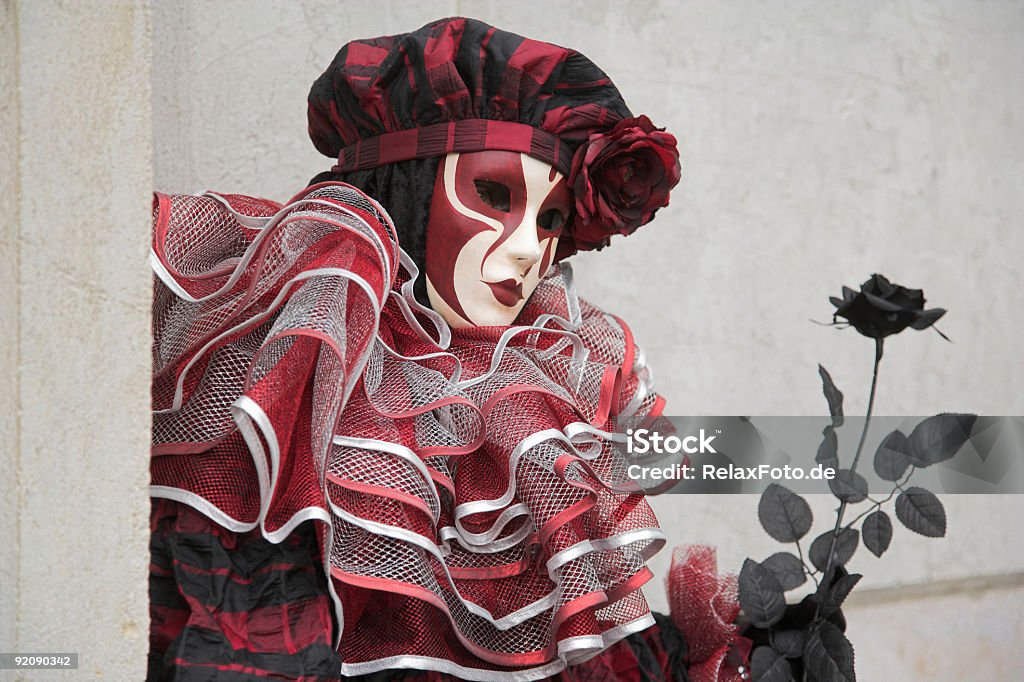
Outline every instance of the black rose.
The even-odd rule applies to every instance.
[[[875,274],[861,285],[860,293],[843,286],[843,298],[830,297],[830,301],[836,306],[833,321],[838,317],[844,318],[863,335],[877,339],[898,333],[908,327],[923,330],[933,325],[946,311],[941,308],[924,309],[925,298],[922,290],[908,288],[892,283],[883,275]]]

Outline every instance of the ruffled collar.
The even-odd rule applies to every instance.
[[[379,206],[348,186],[330,183],[311,188],[274,212],[230,196],[166,197],[158,202],[153,266],[162,285],[156,291],[153,495],[185,501],[233,531],[259,527],[270,542],[281,542],[301,521],[318,520],[324,564],[340,622],[338,642],[347,675],[398,667],[433,669],[479,680],[532,679],[552,674],[653,623],[639,587],[652,576],[644,564],[665,542],[652,511],[626,473],[626,461],[609,419],[614,415],[656,414],[661,406],[625,323],[576,298],[569,266],[555,267],[537,288],[514,326],[451,330],[436,313],[417,303],[412,294],[416,268],[394,242],[395,230]],[[382,636],[371,609],[384,606],[396,610],[389,622],[403,636]]]

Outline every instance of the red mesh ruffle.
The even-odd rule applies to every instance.
[[[739,667],[749,668],[750,641],[740,636],[735,622],[740,612],[737,576],[732,574],[718,575],[715,549],[709,546],[693,545],[675,549],[667,582],[672,621],[677,626],[688,646],[688,672],[691,682],[743,682],[744,678]]]
[[[642,359],[624,323],[575,297],[568,267],[556,267],[536,290],[514,326],[449,331],[412,298],[409,277],[398,272],[399,253],[387,217],[365,196],[344,184],[329,183],[309,189],[280,209],[235,197],[158,197],[154,249],[156,268],[153,494],[187,502],[231,530],[261,529],[265,537],[279,543],[302,519],[320,520],[324,565],[339,599],[340,645],[346,675],[399,667],[439,670],[472,679],[538,678],[582,661],[653,622],[639,587],[651,577],[645,563],[665,542],[642,491],[629,479],[624,449],[610,437],[614,415],[654,416],[661,410]]]

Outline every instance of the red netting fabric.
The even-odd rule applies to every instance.
[[[662,409],[642,357],[623,322],[576,298],[568,266],[557,266],[535,291],[515,326],[452,330],[411,296],[415,268],[399,250],[388,218],[376,204],[346,184],[328,183],[308,189],[283,206],[237,196],[157,197],[154,214],[154,401],[153,495],[186,502],[233,531],[256,529],[278,543],[303,519],[318,520],[324,566],[336,595],[341,630],[337,641],[347,675],[398,667],[437,670],[476,680],[538,679],[588,658],[654,622],[639,587],[652,577],[645,563],[665,542],[651,508],[628,475],[624,447],[611,430],[615,415],[656,416]]]
[[[749,667],[747,661],[751,642],[740,636],[736,620],[740,611],[737,575],[732,574],[718,575],[715,548],[702,545],[692,545],[674,549],[667,583],[672,620],[682,634],[688,646],[688,674],[691,682],[741,682],[746,679],[740,670],[743,666]]]

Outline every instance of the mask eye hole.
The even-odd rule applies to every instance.
[[[556,233],[564,226],[566,219],[565,215],[560,211],[556,209],[550,209],[542,213],[538,218],[538,226],[545,231],[552,233]]]
[[[505,213],[510,213],[510,191],[508,187],[501,183],[485,180],[475,180],[474,183],[478,196],[484,203],[498,211]]]

